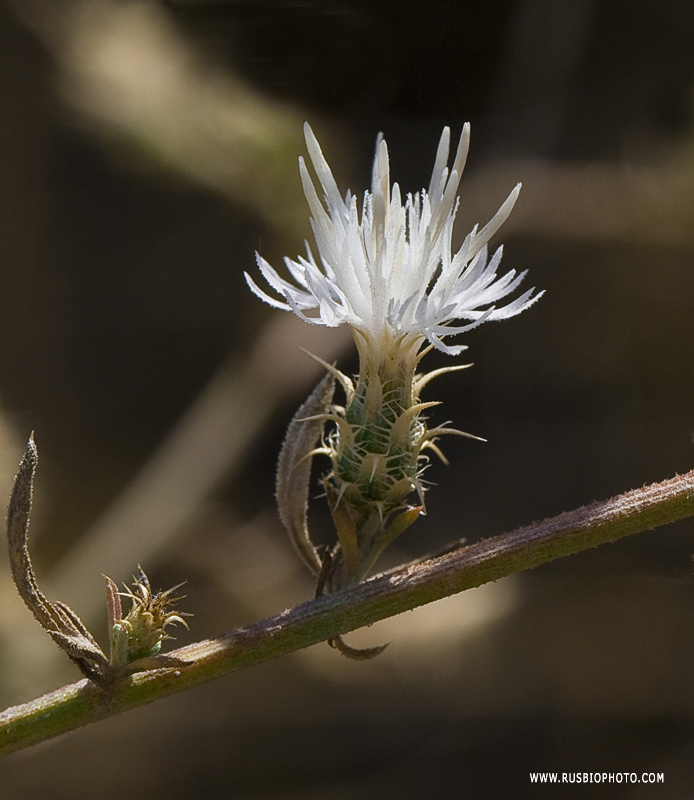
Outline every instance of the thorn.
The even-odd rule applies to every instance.
[[[350,660],[364,661],[373,659],[382,653],[389,645],[389,643],[379,646],[368,648],[356,648],[349,645],[345,642],[342,636],[338,636],[328,640],[328,644]]]

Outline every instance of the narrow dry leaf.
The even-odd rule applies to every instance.
[[[310,538],[307,522],[307,511],[312,460],[316,445],[325,427],[325,419],[321,417],[328,413],[332,404],[336,379],[329,372],[321,380],[295,414],[290,423],[279,455],[276,480],[276,497],[280,519],[287,530],[298,554],[314,575],[320,574],[322,561]]]
[[[20,595],[37,620],[56,643],[77,666],[84,675],[103,689],[109,688],[113,680],[113,674],[108,659],[80,619],[70,607],[60,601],[50,603],[40,589],[37,582],[30,557],[27,542],[33,491],[33,483],[38,461],[38,452],[32,433],[15,479],[7,513],[7,528],[9,559],[13,579]]]

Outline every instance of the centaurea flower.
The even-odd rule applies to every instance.
[[[349,190],[343,200],[331,171],[308,122],[304,129],[309,156],[323,193],[322,203],[303,157],[298,161],[319,258],[317,262],[307,242],[305,257],[284,260],[293,281],[284,280],[266,260],[256,253],[259,270],[277,297],[267,294],[246,274],[249,288],[270,306],[291,311],[308,323],[332,327],[349,324],[360,355],[360,371],[355,382],[332,366],[325,364],[330,374],[341,383],[347,397],[344,407],[323,401],[323,405],[303,404],[304,417],[291,424],[311,423],[316,440],[325,421],[334,421],[335,429],[323,437],[321,447],[291,454],[292,466],[319,452],[331,457],[332,470],[323,480],[340,541],[327,580],[332,589],[361,581],[384,548],[422,512],[424,488],[420,478],[427,461],[422,451],[428,447],[441,455],[433,441],[443,433],[462,433],[445,427],[428,429],[421,412],[436,403],[420,403],[419,392],[434,376],[463,367],[449,367],[421,376],[415,374],[420,358],[433,347],[449,355],[458,355],[467,347],[443,341],[487,322],[514,317],[542,296],[531,289],[507,303],[499,303],[516,290],[526,274],[512,271],[497,277],[502,247],[489,258],[488,242],[510,214],[521,188],[517,185],[490,221],[480,229],[475,225],[455,254],[452,248],[453,227],[459,202],[457,192],[469,146],[469,124],[464,125],[452,167],[449,171],[450,129],[443,128],[428,189],[415,196],[407,194],[404,204],[397,182],[391,188],[387,144],[380,135],[377,141],[370,191],[365,192],[361,208]],[[308,564],[318,573],[320,562],[306,532],[289,531],[305,541],[299,548]],[[408,506],[405,499],[416,490],[420,505]],[[283,520],[291,516],[279,503]],[[311,397],[327,396],[324,389]]]

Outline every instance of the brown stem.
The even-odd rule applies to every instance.
[[[354,588],[318,598],[263,621],[236,630],[215,639],[200,641],[169,654],[191,663],[181,668],[157,669],[128,676],[117,682],[107,697],[86,679],[0,714],[0,754],[10,752],[235,671],[329,639],[402,612],[525,569],[630,535],[694,515],[694,471],[600,502],[456,550],[437,558],[407,565],[375,577]]]

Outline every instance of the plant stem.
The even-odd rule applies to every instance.
[[[356,587],[312,600],[268,619],[227,633],[217,638],[188,645],[169,654],[190,662],[189,666],[136,673],[119,680],[107,694],[86,679],[0,714],[0,755],[49,739],[68,731],[227,674],[330,639],[416,607],[583,550],[694,515],[694,470],[684,475],[621,495],[464,547],[437,558],[406,565],[377,576]]]

